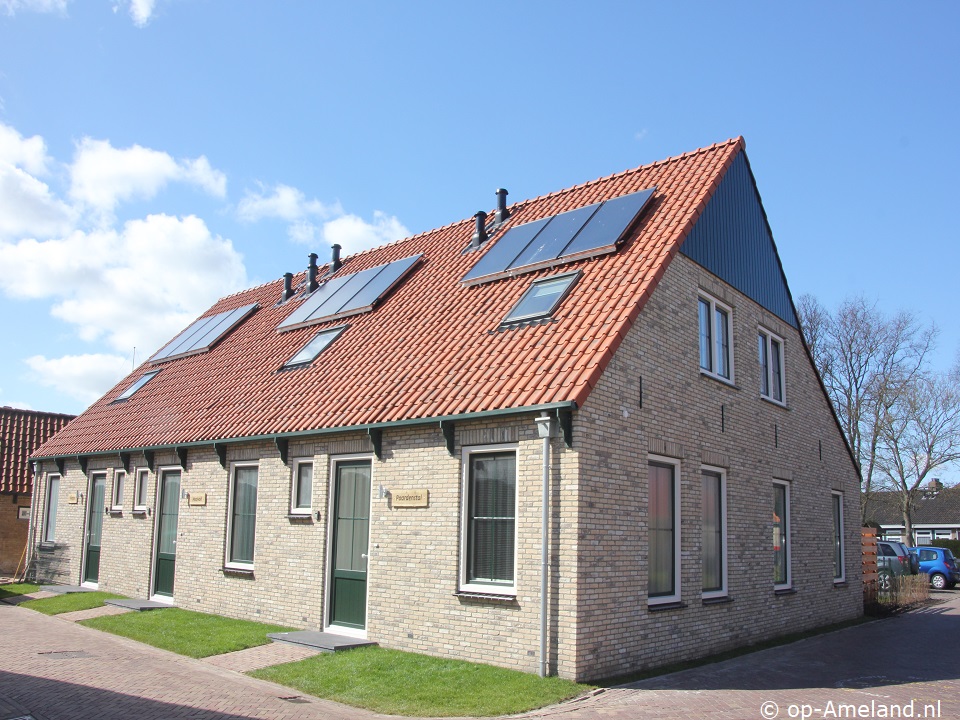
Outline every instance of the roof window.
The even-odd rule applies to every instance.
[[[161,371],[155,369],[155,371],[147,372],[131,385],[123,392],[114,399],[113,403],[125,401],[133,395]]]
[[[501,323],[505,325],[550,316],[567,294],[580,274],[579,271],[562,275],[549,277],[535,280]]]
[[[355,273],[329,279],[312,294],[277,327],[278,333],[368,311],[408,275],[422,256],[418,254],[406,258]]]
[[[284,364],[283,368],[286,369],[300,367],[308,365],[348,327],[344,325],[339,327],[320,331],[297,353],[289,360]]]
[[[634,193],[512,227],[490,248],[461,280],[464,285],[473,285],[538,269],[614,252],[618,243],[646,206],[657,188],[653,187]]]
[[[208,351],[218,341],[259,307],[258,302],[197,320],[149,359],[151,363],[163,362]]]

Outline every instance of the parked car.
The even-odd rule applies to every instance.
[[[950,549],[926,546],[921,546],[916,548],[910,548],[910,553],[918,558],[920,570],[929,575],[931,586],[937,589],[953,589],[960,580],[960,569]]]
[[[878,585],[880,591],[890,591],[893,578],[912,574],[911,569],[910,554],[903,543],[888,541],[877,541],[877,550]]]

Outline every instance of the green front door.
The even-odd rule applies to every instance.
[[[366,594],[371,476],[371,464],[369,460],[340,461],[336,465],[335,479],[329,624],[364,630],[366,618]]]
[[[162,472],[159,488],[157,534],[156,565],[154,575],[154,594],[172,597],[174,584],[176,547],[181,470],[168,470]]]
[[[87,539],[83,577],[83,582],[92,583],[98,583],[103,519],[104,515],[104,499],[106,475],[101,473],[92,475],[88,500]]]

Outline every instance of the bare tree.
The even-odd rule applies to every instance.
[[[913,314],[902,312],[888,318],[861,297],[846,299],[833,315],[811,295],[803,295],[797,306],[800,323],[814,360],[860,469],[862,480],[861,522],[867,518],[869,501],[873,492],[881,430],[881,421],[915,379],[923,375],[928,354],[936,337],[935,326],[922,326]]]
[[[960,365],[950,375],[942,374],[916,377],[907,387],[903,388],[897,400],[887,409],[879,425],[879,447],[876,463],[882,482],[896,493],[905,526],[904,537],[909,542],[913,540],[912,509],[922,491],[921,485],[931,472],[944,465],[960,460],[960,389],[955,381],[960,372]]]

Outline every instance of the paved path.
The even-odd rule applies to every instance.
[[[319,654],[321,651],[288,643],[272,642],[265,645],[229,653],[203,658],[204,662],[238,672],[245,672],[275,665],[297,661]]]
[[[583,700],[530,713],[526,716],[576,720],[596,718],[627,720],[707,719],[712,720],[896,716],[889,708],[913,705],[913,716],[922,718],[926,702],[934,705],[927,717],[960,719],[960,656],[954,648],[960,635],[960,590],[935,594],[946,602],[920,611],[691,670],[612,689]],[[0,603],[0,720],[31,714],[37,720],[147,720],[181,718],[208,720],[344,718],[348,720],[371,720],[381,716],[318,699],[297,697],[295,691],[248,677],[208,662],[193,660],[18,607]]]

